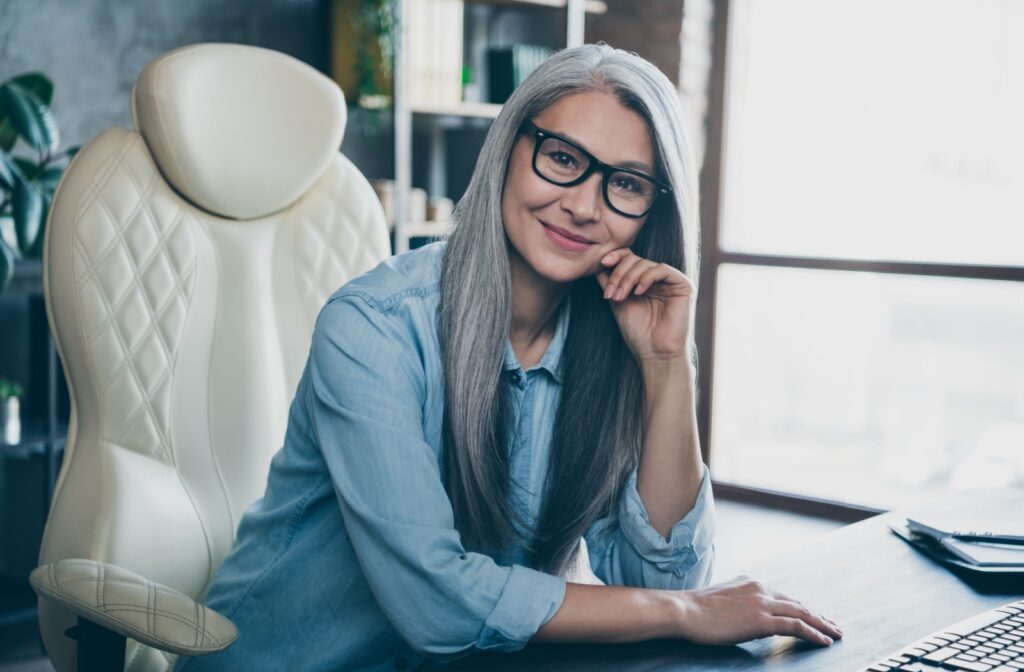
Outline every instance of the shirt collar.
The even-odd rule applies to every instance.
[[[555,332],[540,362],[534,368],[542,368],[547,370],[557,382],[561,385],[563,371],[562,354],[565,340],[567,335],[571,310],[571,294],[567,294],[560,309],[559,316],[557,320]],[[519,370],[521,366],[513,351],[510,339],[506,337],[503,370]]]

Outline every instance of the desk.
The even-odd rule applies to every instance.
[[[1024,596],[1024,576],[975,578],[969,571],[954,573],[926,558],[887,529],[887,522],[899,514],[889,512],[820,536],[781,555],[753,564],[744,572],[768,583],[839,623],[846,636],[829,647],[818,647],[788,637],[773,637],[727,647],[699,646],[676,640],[659,640],[630,644],[605,645],[585,644],[533,644],[514,654],[481,653],[458,661],[450,671],[491,670],[569,671],[760,670],[815,672],[848,672],[857,670],[938,629],[985,610]],[[992,511],[1004,506],[1024,513],[1024,490],[991,492],[982,496],[955,496],[927,508],[931,510]]]

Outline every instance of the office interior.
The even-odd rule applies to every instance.
[[[718,526],[712,584],[765,570],[797,581],[789,569],[831,547],[829,540],[875,521],[873,542],[914,559],[916,551],[878,522],[885,516],[956,502],[983,522],[1024,497],[1024,120],[1024,7],[1013,0],[192,0],[184,3],[44,0],[0,0],[0,83],[34,91],[57,139],[45,151],[15,132],[13,97],[0,98],[0,146],[33,185],[34,207],[9,179],[0,180],[0,242],[7,260],[0,267],[0,643],[0,672],[52,671],[40,638],[37,596],[29,584],[61,468],[71,408],[63,363],[52,338],[45,293],[42,232],[52,195],[73,153],[111,127],[132,128],[131,92],[146,64],[173,50],[201,43],[247,44],[286,54],[328,76],[344,93],[345,121],[339,152],[371,183],[387,227],[388,256],[442,240],[504,98],[545,57],[568,45],[603,41],[652,61],[676,87],[699,180],[701,261],[695,319],[697,416],[702,456],[712,475]],[[864,646],[835,664],[820,656],[811,667],[799,668],[800,648],[759,649],[762,659],[718,659],[698,669],[755,669],[772,661],[792,669],[854,669],[960,618],[1024,595],[1019,576],[987,577],[980,589],[968,572],[945,577],[973,596],[917,620],[916,628]],[[407,54],[402,92],[389,53]],[[396,16],[410,17],[404,38],[389,21]],[[33,206],[40,232],[22,230]],[[839,568],[849,559],[823,554],[820,561]]]

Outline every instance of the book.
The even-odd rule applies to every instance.
[[[1024,575],[1024,566],[1000,564],[996,565],[981,565],[965,560],[951,551],[941,542],[930,536],[911,532],[904,522],[898,519],[888,522],[890,530],[910,545],[928,557],[945,565],[960,568],[981,575]]]
[[[949,537],[965,540],[998,542],[1024,544],[1024,516],[1011,517],[1008,513],[1001,516],[997,514],[983,518],[948,515],[940,517],[907,517],[907,527],[911,532],[927,536],[939,540]]]
[[[940,542],[944,548],[960,558],[974,565],[986,567],[1024,567],[1024,545],[964,541],[950,537],[945,537]]]

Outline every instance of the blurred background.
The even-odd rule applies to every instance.
[[[67,392],[46,324],[39,256],[46,210],[62,170],[76,149],[113,124],[130,128],[130,89],[146,62],[172,49],[197,42],[232,42],[263,46],[293,55],[338,81],[349,105],[342,151],[372,181],[390,220],[394,253],[443,237],[453,207],[466,188],[486,132],[508,94],[549,54],[568,45],[602,40],[650,59],[677,86],[701,174],[702,250],[698,312],[700,434],[724,522],[721,546],[747,558],[772,544],[956,492],[1024,484],[1024,128],[1024,4],[1010,0],[333,0],[137,0],[0,0],[0,484],[0,661],[22,658],[36,616],[25,578],[33,566],[61,454],[68,413]]]

